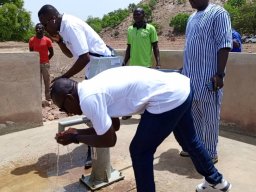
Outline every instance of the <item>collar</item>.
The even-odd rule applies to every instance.
[[[138,29],[142,28],[146,29],[146,27],[147,23],[145,21],[142,26],[138,26],[135,22],[133,25],[133,27],[136,27]]]
[[[63,13],[61,16],[60,27],[59,31],[60,33],[64,31],[64,28],[63,17],[65,21],[64,15],[65,16]]]

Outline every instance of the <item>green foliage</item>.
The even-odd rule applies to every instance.
[[[242,33],[255,34],[256,32],[256,11],[255,13],[256,5],[256,1],[254,0],[248,3],[247,4],[245,0],[229,0],[225,5],[224,3],[224,8],[229,12],[231,19],[233,29],[234,28]]]
[[[157,3],[157,1],[155,0],[150,0],[149,2],[149,6],[151,9],[155,9],[154,8]]]
[[[150,23],[154,26],[158,34],[161,34],[162,32],[162,28],[158,23],[154,22]]]
[[[169,25],[170,26],[174,28],[174,32],[180,34],[184,34],[186,29],[187,22],[189,17],[189,14],[185,13],[180,13],[178,14],[172,18],[171,19]]]
[[[24,4],[23,0],[1,0],[0,2],[0,6],[4,5],[5,4],[10,3],[16,5],[17,8],[22,8]]]
[[[246,4],[246,0],[228,0],[226,4],[227,4],[233,7],[241,7],[241,6]]]
[[[237,7],[231,6],[231,5],[226,3],[225,5],[224,3],[224,8],[228,11],[231,19],[232,26],[235,28],[237,27],[240,15],[241,14],[239,8]]]
[[[179,4],[185,4],[186,2],[186,0],[177,0],[177,4],[181,5]]]
[[[33,28],[31,21],[31,17],[29,12],[22,8],[20,8],[20,5],[24,6],[23,5],[23,1],[21,0],[15,0],[14,3],[5,3],[0,6],[0,41],[11,41],[9,40],[16,41],[27,41],[32,32]],[[18,6],[15,4],[17,2]],[[5,1],[8,2],[12,2],[10,1]]]
[[[102,29],[102,20],[100,18],[96,17],[89,16],[86,21],[98,34]]]
[[[134,4],[129,4],[128,7],[129,12],[133,12],[135,10],[136,6],[136,4],[132,3]]]
[[[129,10],[127,9],[119,9],[117,10],[116,10],[107,14],[108,15],[104,15],[102,19],[102,26],[103,28],[110,27],[114,27],[121,23],[123,20],[129,16]]]
[[[150,22],[148,23],[152,22],[152,11],[151,7],[147,4],[142,4],[138,7],[140,7],[144,10],[145,14],[145,18],[147,22]]]
[[[235,28],[236,28],[243,33],[255,34],[256,32],[256,11],[255,13],[256,7],[256,2],[252,2],[244,5],[239,8],[240,13],[238,17],[236,19],[235,24]]]

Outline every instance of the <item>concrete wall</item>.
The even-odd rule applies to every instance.
[[[227,65],[226,74],[224,85],[224,96],[222,105],[221,116],[221,120],[224,122],[229,122],[225,124],[231,125],[229,129],[232,129],[236,131],[256,136],[256,82],[256,54],[250,53],[230,53]],[[173,69],[179,69],[183,64],[183,51],[165,50],[160,52],[160,56],[162,68]],[[124,50],[117,50],[122,55],[124,55]]]
[[[242,131],[249,134],[256,135],[256,84],[255,86],[256,78],[256,54],[242,53],[244,54],[234,53],[230,53],[230,56],[228,60],[225,82],[223,103],[222,107],[221,118],[228,122],[233,122],[241,127]]]
[[[37,53],[14,53],[6,52],[4,53],[0,53],[0,88],[1,92],[0,97],[0,135],[6,133],[42,125],[41,91],[40,84],[40,74],[38,62],[38,57]],[[256,135],[256,88],[255,84],[256,80],[256,63],[256,54],[244,53],[230,53],[227,68],[225,81],[224,94],[221,116],[222,120],[230,123],[234,123],[236,130],[252,135]],[[164,50],[160,52],[162,68],[173,69],[177,69],[181,67],[183,62],[183,51]],[[123,56],[125,50],[117,50]]]
[[[0,52],[0,92],[1,90],[0,99],[0,135],[7,133],[16,131],[28,128],[36,127],[42,125],[42,107],[41,98],[40,75],[39,63],[38,59],[39,57],[37,53],[5,52]]]

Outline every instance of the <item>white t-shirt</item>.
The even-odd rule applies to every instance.
[[[63,39],[63,40],[67,47],[71,52],[76,59],[81,55],[89,52],[94,53],[96,53],[105,56],[111,56],[111,52],[104,42],[100,37],[87,23],[80,19],[71,15],[65,14],[63,14],[59,33]],[[88,69],[90,64],[86,64],[86,69]]]
[[[178,73],[171,73],[161,72],[156,70],[138,66],[126,66],[124,67],[116,67],[102,72],[89,80],[85,80],[78,84],[78,93],[80,101],[80,104],[83,114],[92,121],[95,130],[98,135],[104,134],[110,127],[112,123],[111,117],[118,117],[141,113],[146,110],[154,114],[159,114],[173,109],[185,102],[190,92],[190,79]]]

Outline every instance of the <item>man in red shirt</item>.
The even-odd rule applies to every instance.
[[[43,77],[45,88],[45,99],[49,101],[51,99],[50,94],[50,75],[49,71],[50,69],[50,65],[49,61],[52,57],[54,54],[51,38],[50,40],[48,37],[44,36],[44,28],[42,24],[40,23],[38,23],[35,27],[36,35],[32,37],[29,41],[29,50],[39,52],[40,58],[40,76],[41,82],[42,84],[42,79]]]

